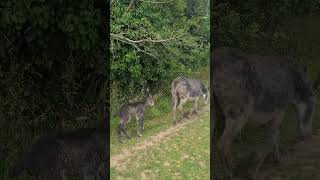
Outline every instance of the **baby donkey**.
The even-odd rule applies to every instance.
[[[122,105],[117,115],[120,117],[120,122],[118,126],[118,139],[121,144],[122,142],[122,131],[129,138],[131,137],[125,129],[125,124],[129,122],[132,116],[135,116],[137,121],[137,134],[140,138],[142,136],[141,133],[141,129],[144,129],[144,115],[145,107],[148,106],[153,106],[154,104],[153,98],[149,91],[148,87],[146,90],[145,98],[144,96],[143,100],[137,102],[129,103]]]

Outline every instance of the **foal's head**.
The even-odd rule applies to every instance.
[[[154,106],[153,96],[151,95],[148,88],[147,89],[146,98],[145,96],[146,100],[146,105],[150,106]]]

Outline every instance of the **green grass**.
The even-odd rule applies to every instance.
[[[209,112],[202,114],[195,120],[173,135],[170,136],[159,144],[147,149],[135,152],[126,160],[124,170],[119,170],[115,168],[111,168],[111,179],[144,179],[142,178],[151,179],[209,179],[210,173],[210,127]]]

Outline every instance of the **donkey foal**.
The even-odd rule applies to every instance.
[[[126,130],[125,129],[125,124],[130,121],[131,117],[135,115],[137,122],[137,134],[140,138],[142,136],[141,133],[141,129],[144,129],[144,115],[145,107],[148,106],[153,106],[154,104],[153,98],[148,89],[147,88],[147,92],[145,96],[142,101],[135,102],[122,105],[118,113],[118,115],[120,118],[120,122],[118,126],[118,139],[121,144],[122,142],[122,132],[125,133],[128,138],[130,138],[130,136]]]

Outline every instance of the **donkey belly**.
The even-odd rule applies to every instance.
[[[266,111],[258,109],[256,109],[252,112],[250,113],[249,118],[249,122],[252,123],[264,124],[270,122],[268,121],[272,121],[275,118],[282,115],[282,111],[283,113],[286,109],[286,106],[284,106],[280,108],[276,108],[272,111]]]
[[[189,98],[187,99],[192,100],[196,100],[200,97],[198,96],[189,96]]]
[[[250,124],[264,124],[270,121],[271,119],[272,121],[272,113],[258,112],[256,112],[254,113],[250,115],[249,114],[249,119],[248,119]]]

